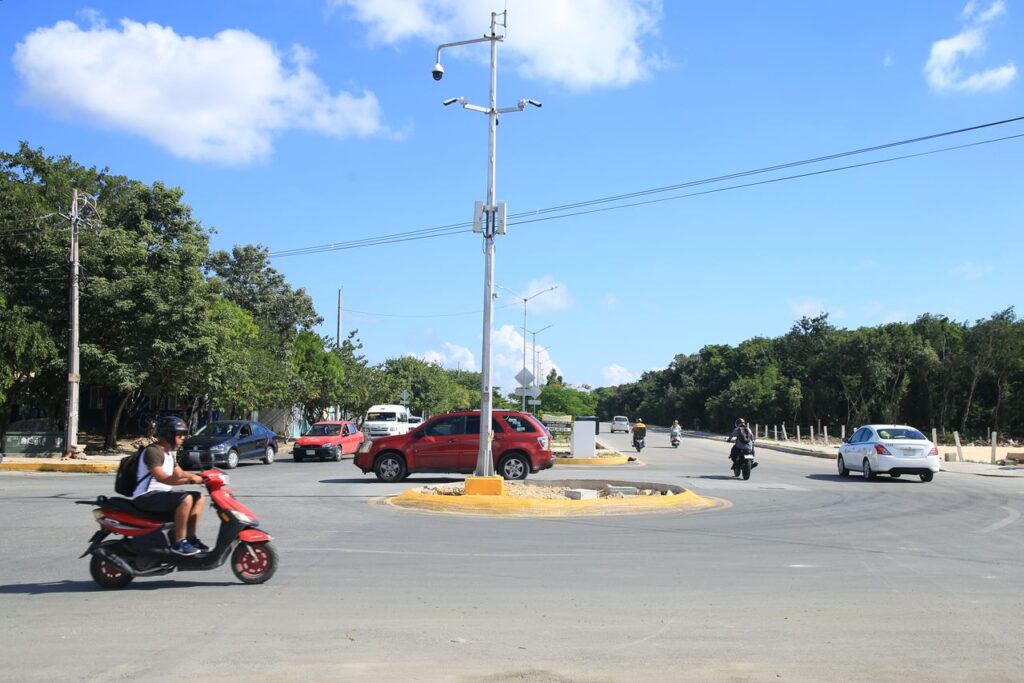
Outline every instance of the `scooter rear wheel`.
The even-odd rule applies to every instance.
[[[751,466],[749,462],[744,462],[742,466],[742,480],[749,480],[751,473]]]
[[[124,588],[133,581],[134,577],[101,557],[93,555],[90,560],[90,573],[96,584],[105,589],[117,589]]]
[[[241,542],[232,553],[231,560],[232,571],[241,582],[248,584],[260,584],[269,580],[275,574],[278,564],[278,554],[275,547],[268,541],[255,543]]]

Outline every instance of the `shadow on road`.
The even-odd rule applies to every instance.
[[[28,595],[89,592],[106,592],[92,581],[77,581],[65,580],[63,581],[0,585],[0,594],[23,594]],[[233,581],[219,582],[206,582],[162,580],[160,581],[142,581],[133,582],[128,590],[150,590],[170,588],[221,587],[241,584]]]
[[[864,483],[864,479],[860,474],[855,472],[849,477],[842,477],[837,474],[811,474],[806,476],[806,478],[819,481],[824,481],[850,483]],[[885,474],[880,474],[870,483],[881,483],[879,484],[890,483],[894,484],[901,483],[907,483],[909,479],[899,478],[895,479]],[[915,475],[910,481],[918,480]]]
[[[730,480],[738,478],[732,475],[731,475],[688,475],[680,477],[686,479],[701,479],[724,480]]]
[[[398,484],[404,483],[412,485],[429,484],[460,483],[464,481],[464,478],[442,477],[437,477],[433,478],[411,478],[398,482],[392,482]],[[367,477],[363,478],[339,479],[321,479],[319,483],[328,484],[385,484],[385,482],[381,482],[375,478]]]

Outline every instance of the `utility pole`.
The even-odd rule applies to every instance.
[[[341,337],[341,325],[342,303],[342,289],[339,287],[338,293],[337,316],[336,346],[336,347],[340,349]]]
[[[71,242],[69,258],[69,324],[68,347],[68,383],[65,421],[66,425],[64,457],[77,457],[79,450],[77,441],[79,414],[80,369],[79,362],[79,238],[82,215],[85,209],[90,208],[95,212],[96,206],[84,192],[80,195],[78,189],[73,189],[71,210],[68,216],[71,226]]]
[[[498,108],[496,104],[497,72],[497,46],[506,36],[496,34],[498,16],[502,17],[502,26],[507,29],[507,11],[501,13],[491,12],[490,32],[479,38],[443,44],[437,47],[436,62],[432,70],[434,81],[440,81],[445,73],[441,61],[441,51],[445,48],[483,42],[490,42],[490,85],[489,106],[485,107],[468,103],[465,97],[450,98],[442,103],[446,106],[458,102],[466,109],[488,115],[488,163],[486,203],[478,203],[473,231],[483,233],[485,262],[484,275],[484,298],[481,388],[480,431],[478,457],[474,476],[479,477],[494,477],[494,466],[491,453],[491,430],[493,393],[491,370],[492,305],[495,292],[494,273],[495,236],[505,233],[506,206],[497,206],[495,199],[496,193],[496,134],[499,115],[524,110],[527,104],[540,107],[541,103],[534,100],[521,99],[515,107]],[[467,480],[467,492],[471,489]]]

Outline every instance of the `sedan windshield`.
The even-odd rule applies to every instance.
[[[371,412],[367,413],[366,422],[382,422],[386,421],[390,422],[397,421],[397,414],[394,412]]]
[[[906,427],[888,428],[878,430],[878,435],[881,440],[926,440],[926,438],[922,433],[915,429]]]
[[[233,436],[238,428],[238,425],[229,423],[211,423],[201,428],[196,434],[196,436],[220,437]]]
[[[341,425],[333,424],[313,424],[310,428],[303,436],[335,436],[341,433]]]

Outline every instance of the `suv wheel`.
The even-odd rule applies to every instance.
[[[403,457],[396,453],[385,453],[377,458],[374,467],[375,474],[379,480],[390,483],[402,480],[406,475],[406,466]]]
[[[524,456],[517,454],[505,455],[499,462],[498,467],[498,473],[506,480],[525,480],[529,472],[529,464]]]

